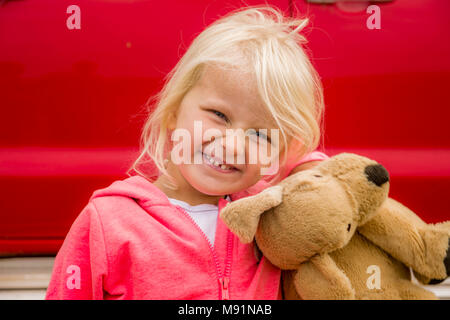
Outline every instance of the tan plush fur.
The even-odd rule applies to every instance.
[[[228,204],[221,212],[221,217],[231,230],[245,243],[255,240],[262,253],[276,266],[283,270],[282,280],[285,299],[436,299],[434,294],[418,286],[411,281],[410,267],[419,281],[425,284],[432,279],[446,279],[448,270],[444,262],[448,253],[450,230],[450,221],[434,225],[425,223],[412,211],[400,203],[388,197],[389,187],[388,175],[384,168],[374,161],[359,155],[344,153],[324,161],[315,168],[297,173],[283,180],[279,185],[269,188],[258,194]]]

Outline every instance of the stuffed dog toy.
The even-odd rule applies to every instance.
[[[372,160],[355,154],[343,153],[324,161],[312,169],[299,172],[288,177],[277,185],[266,189],[258,194],[229,203],[220,213],[221,218],[243,243],[249,243],[255,240],[256,245],[271,263],[283,270],[282,277],[283,294],[285,299],[438,299],[435,295],[412,281],[411,269],[421,284],[439,283],[450,275],[450,254],[449,249],[450,221],[436,224],[427,224],[409,209],[400,203],[388,197],[389,187],[389,174],[383,166]]]

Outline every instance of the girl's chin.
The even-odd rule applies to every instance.
[[[239,191],[238,188],[230,188],[230,186],[225,186],[219,185],[211,186],[209,183],[208,185],[201,183],[196,183],[198,184],[193,183],[192,186],[197,190],[203,194],[210,196],[223,196],[235,193]]]
[[[241,182],[243,181],[236,180],[232,182],[228,183],[222,180],[222,181],[215,179],[211,179],[209,176],[209,179],[195,179],[195,181],[190,180],[190,184],[197,190],[203,194],[210,196],[223,196],[231,194],[247,189],[248,187]]]

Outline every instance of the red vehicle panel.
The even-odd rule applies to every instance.
[[[27,0],[1,2],[0,7],[0,102],[2,113],[0,124],[0,255],[56,254],[72,222],[86,204],[92,192],[126,176],[126,171],[137,154],[140,130],[145,120],[145,101],[162,87],[164,77],[176,63],[194,37],[208,24],[224,13],[242,5],[242,1],[126,1],[77,1],[81,15],[80,29],[68,29],[66,22],[71,15],[67,10],[71,1]],[[450,205],[447,199],[450,188],[450,135],[447,122],[450,117],[449,100],[450,68],[450,21],[447,16],[450,8],[450,3],[438,0],[397,0],[383,3],[366,1],[361,4],[325,4],[309,3],[305,0],[277,0],[268,2],[287,12],[306,14],[311,17],[311,26],[306,34],[311,58],[323,80],[326,106],[324,140],[323,146],[329,155],[343,151],[351,151],[372,157],[386,166],[391,175],[391,195],[413,209],[428,223],[450,219]],[[367,21],[371,14],[366,12],[367,5],[377,5],[380,10],[380,29],[368,29]],[[245,1],[251,6],[265,1]]]

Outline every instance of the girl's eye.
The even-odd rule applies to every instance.
[[[255,130],[251,130],[251,134],[255,135],[256,137],[264,139],[268,142],[270,143],[271,141],[270,137],[269,137],[263,132],[262,131],[262,130],[257,131]]]
[[[227,122],[228,122],[228,118],[221,112],[216,110],[211,110],[211,112],[212,112],[220,118],[221,118]]]
[[[269,142],[270,142],[270,138],[265,134],[261,131],[256,131],[256,134],[257,136],[262,138]]]

